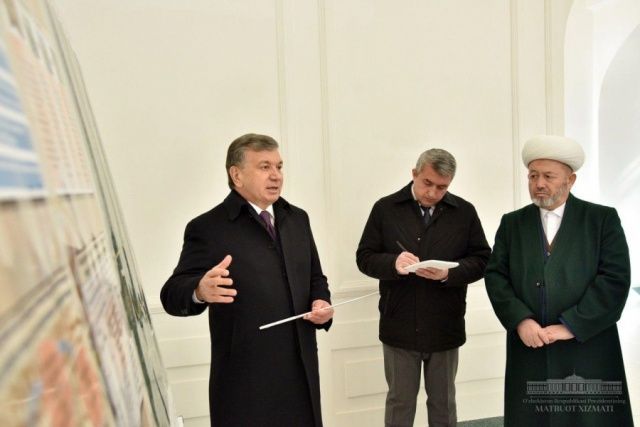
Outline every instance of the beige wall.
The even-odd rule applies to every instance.
[[[571,0],[428,0],[400,1],[346,0],[160,1],[54,0],[81,64],[117,189],[179,413],[187,417],[186,426],[207,425],[208,336],[206,316],[186,319],[166,316],[159,305],[159,290],[177,262],[184,226],[189,219],[218,203],[228,192],[223,164],[227,144],[238,135],[251,131],[271,134],[281,142],[285,168],[285,198],[309,211],[321,256],[336,302],[376,290],[376,282],[358,272],[355,263],[355,248],[373,201],[407,184],[417,154],[430,147],[443,147],[458,157],[459,171],[450,190],[475,204],[491,243],[501,215],[528,202],[519,152],[522,143],[533,134],[563,131],[563,61],[564,27]],[[385,388],[377,329],[376,298],[338,309],[333,329],[320,337],[321,377],[325,423],[329,426],[381,426]],[[504,361],[504,333],[494,317],[481,282],[471,286],[468,298],[468,343],[463,347],[458,378],[458,396],[460,420],[500,415]],[[419,404],[418,424],[424,424],[424,408]]]

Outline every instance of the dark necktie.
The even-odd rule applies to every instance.
[[[269,212],[263,210],[259,215],[265,224],[267,230],[269,234],[273,240],[276,240],[276,233],[275,228],[271,221],[271,216]]]
[[[431,212],[430,207],[425,207],[421,206],[421,207],[423,211],[423,219],[425,226],[428,225],[431,219]]]

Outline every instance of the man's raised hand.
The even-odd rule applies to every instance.
[[[232,303],[237,294],[236,290],[230,287],[233,283],[232,279],[228,277],[229,275],[228,267],[231,263],[232,257],[228,254],[222,261],[204,274],[195,290],[197,299],[209,303]]]

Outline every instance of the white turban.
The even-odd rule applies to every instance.
[[[545,159],[554,160],[566,164],[575,172],[583,165],[585,159],[585,155],[581,146],[575,141],[566,137],[550,135],[540,135],[529,139],[525,144],[522,151],[522,158],[526,168],[533,161],[539,159]]]

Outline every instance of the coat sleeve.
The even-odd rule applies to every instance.
[[[196,303],[192,299],[195,290],[201,278],[212,266],[208,257],[207,244],[205,235],[201,233],[193,221],[186,226],[182,250],[178,264],[173,273],[161,289],[160,299],[165,310],[168,314],[179,316],[187,316],[201,314],[209,305]]]
[[[464,286],[479,280],[483,277],[487,263],[491,253],[491,250],[488,244],[479,218],[475,208],[471,207],[471,224],[470,224],[466,256],[458,261],[460,265],[454,269],[450,269],[447,281],[445,282],[445,286],[449,287]]]
[[[604,218],[600,239],[601,239],[597,274],[577,303],[563,312],[560,317],[576,337],[577,341],[585,341],[618,322],[626,301],[630,287],[630,263],[628,246],[620,220],[615,209],[610,208]]]
[[[495,238],[494,248],[485,272],[485,283],[486,289],[495,313],[498,318],[507,331],[515,330],[520,322],[527,318],[534,318],[535,316],[531,309],[516,295],[511,279],[509,270],[510,262],[510,249],[508,243],[509,242],[505,217],[503,216]]]
[[[356,252],[356,260],[359,270],[363,273],[371,277],[381,280],[395,280],[400,278],[395,268],[395,264],[398,254],[394,253],[385,252],[382,228],[382,213],[383,209],[379,200],[374,206],[371,212],[364,229]]]

